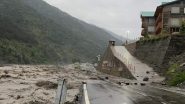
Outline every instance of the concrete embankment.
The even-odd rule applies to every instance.
[[[172,36],[166,37],[159,39],[155,39],[151,40],[139,41],[134,44],[134,43],[127,45],[126,44],[126,48],[130,51],[130,53],[143,62],[148,64],[150,66],[154,68],[154,70],[162,75],[164,75],[169,67],[170,65],[170,63],[169,62],[175,57],[182,54],[184,51],[185,53],[185,36],[183,35],[176,35]]]

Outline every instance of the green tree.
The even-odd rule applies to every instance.
[[[181,24],[180,33],[184,35],[185,35],[185,21],[182,21],[182,26]]]

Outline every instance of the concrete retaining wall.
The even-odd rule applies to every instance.
[[[135,52],[133,52],[134,56],[135,56],[140,60],[154,68],[154,70],[162,75],[166,72],[169,66],[170,59],[184,52],[185,50],[185,36],[183,35],[175,35],[167,38],[165,38],[158,40],[152,40],[148,41],[138,42],[136,44]]]

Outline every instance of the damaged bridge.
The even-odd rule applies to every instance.
[[[109,44],[107,49],[102,58],[100,64],[99,62],[98,70],[105,73],[113,75],[120,77],[122,77],[132,79],[136,79],[142,82],[143,78],[147,77],[152,80],[149,81],[153,81],[155,82],[163,80],[163,78],[159,76],[156,72],[153,71],[153,68],[149,67],[147,64],[143,63],[139,60],[135,58],[135,57],[131,55],[125,47],[126,46],[117,46],[115,45],[115,41],[109,41]]]

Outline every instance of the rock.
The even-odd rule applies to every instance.
[[[147,84],[143,83],[140,83],[141,86],[145,86]]]
[[[23,98],[19,95],[17,95],[16,99],[19,100],[21,98]]]
[[[144,77],[143,80],[144,81],[149,81],[149,78],[148,77]]]
[[[19,76],[23,76],[24,75],[20,73]]]
[[[117,82],[118,85],[122,85],[122,83],[121,82]]]
[[[1,75],[0,79],[1,78],[10,78],[12,76],[8,75]]]
[[[150,72],[148,71],[146,71],[146,74],[150,74]]]
[[[164,83],[166,82],[162,82],[161,85],[163,85],[163,86],[168,84]]]
[[[20,82],[20,84],[28,85],[30,83],[24,82]]]
[[[125,85],[130,85],[130,83],[125,83]]]
[[[4,73],[7,74],[9,73],[8,70],[4,70]]]

